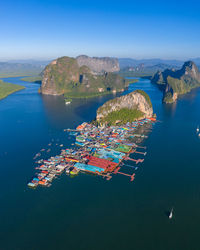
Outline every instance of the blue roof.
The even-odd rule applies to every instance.
[[[105,170],[102,168],[94,166],[81,163],[76,163],[74,166],[79,169],[85,171],[90,171],[95,173],[96,172],[102,172]]]

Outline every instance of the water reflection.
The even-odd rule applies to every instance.
[[[59,128],[72,127],[73,125],[73,121],[78,120],[79,120],[76,114],[74,113],[73,108],[74,104],[66,105],[63,97],[61,96],[54,96],[42,95],[42,99],[44,107],[45,113],[46,111],[46,116],[51,125],[56,127]]]
[[[181,100],[186,100],[188,103],[193,104],[193,103],[196,99],[196,97],[200,92],[200,88],[196,88],[198,89],[194,89],[190,92],[184,95],[182,95],[178,98]]]
[[[176,102],[169,104],[164,104],[163,102],[163,112],[165,117],[170,118],[174,117],[176,113],[177,103],[178,102]]]
[[[44,105],[44,109],[46,113],[48,119],[52,126],[54,126],[58,128],[73,128],[77,126],[79,124],[84,121],[89,121],[93,120],[96,116],[96,111],[98,108],[100,106],[108,100],[114,98],[114,95],[108,95],[100,97],[93,98],[87,99],[73,99],[71,103],[72,104],[67,105],[66,106],[65,101],[63,96],[54,96],[42,95],[42,100]]]

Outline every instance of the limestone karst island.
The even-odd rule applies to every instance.
[[[92,97],[100,95],[122,91],[129,85],[126,80],[114,72],[119,71],[119,63],[117,59],[105,58],[93,58],[86,56],[79,56],[76,58],[66,57],[62,57],[57,59],[53,61],[44,69],[42,82],[41,89],[41,94],[54,95],[63,95],[67,97],[79,98],[86,97]]]
[[[172,103],[176,101],[179,95],[182,95],[189,92],[193,89],[199,87],[200,87],[200,73],[195,63],[191,61],[187,61],[189,62],[185,62],[181,69],[177,70],[173,69],[167,69],[163,72],[159,71],[153,76],[152,81],[154,83],[158,84],[163,90],[164,94],[163,98],[163,102],[168,103]]]
[[[187,1],[129,0],[124,1],[104,0],[19,0],[2,0],[0,4],[1,37],[0,42],[0,216],[0,250],[199,250],[200,200],[200,40],[200,1],[194,0]]]

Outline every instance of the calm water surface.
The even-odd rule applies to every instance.
[[[0,101],[0,227],[0,249],[78,249],[95,250],[110,249],[165,250],[200,249],[199,237],[200,223],[200,140],[196,133],[196,128],[200,121],[200,89],[195,90],[181,98],[175,105],[163,105],[161,101],[162,93],[147,80],[142,79],[129,87],[129,92],[138,88],[145,90],[151,97],[155,113],[161,122],[155,125],[152,132],[145,143],[148,152],[145,159],[136,172],[135,182],[131,182],[124,176],[114,176],[109,182],[98,177],[82,174],[73,179],[64,174],[53,182],[51,188],[38,188],[34,190],[27,188],[27,183],[35,173],[33,157],[41,148],[47,148],[48,143],[52,141],[51,152],[42,155],[45,159],[60,152],[60,148],[56,144],[64,144],[66,148],[73,142],[74,138],[68,136],[62,129],[69,128],[74,128],[83,121],[89,121],[94,118],[98,107],[113,96],[108,96],[81,101],[75,100],[67,107],[61,97],[49,97],[38,94],[39,85],[31,83],[24,83],[18,78],[7,78],[6,81],[26,86],[26,89],[15,93]],[[167,218],[166,212],[174,206],[174,217],[171,221]]]

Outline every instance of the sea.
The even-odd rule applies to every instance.
[[[199,236],[200,226],[200,138],[195,130],[200,123],[200,88],[180,97],[176,103],[167,105],[162,103],[162,92],[147,79],[139,78],[139,82],[131,84],[125,94],[137,89],[142,89],[148,93],[152,101],[154,112],[157,116],[158,122],[153,126],[152,131],[143,143],[147,148],[147,154],[143,163],[138,164],[134,181],[130,183],[130,178],[122,175],[116,175],[109,181],[96,176],[81,173],[72,179],[64,173],[53,181],[50,188],[39,187],[35,189],[28,188],[27,184],[35,174],[36,165],[33,158],[41,149],[45,149],[41,156],[44,160],[61,152],[60,144],[64,144],[64,148],[69,148],[76,139],[63,130],[70,128],[74,128],[84,121],[88,122],[95,118],[97,108],[106,101],[116,97],[111,95],[89,99],[73,100],[70,105],[66,105],[63,97],[49,96],[44,96],[38,93],[39,84],[21,81],[19,77],[2,79],[7,82],[23,85],[27,88],[17,92],[0,101],[0,250],[26,249],[33,250],[47,249],[92,250],[119,250],[123,249],[150,250],[200,250]],[[172,207],[174,212],[171,221],[167,216]]]

